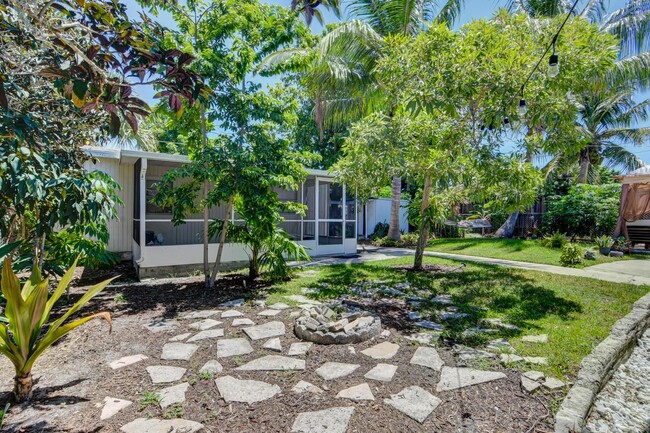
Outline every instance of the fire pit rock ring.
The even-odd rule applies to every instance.
[[[380,335],[382,329],[380,318],[367,312],[358,312],[339,315],[326,306],[314,306],[295,320],[294,331],[297,337],[303,340],[325,345],[334,344],[341,344],[360,343]]]

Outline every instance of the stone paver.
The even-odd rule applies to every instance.
[[[178,327],[178,322],[174,320],[167,320],[165,319],[153,321],[143,326],[153,333],[161,332],[165,332],[173,330]]]
[[[312,412],[305,412],[298,415],[292,427],[291,433],[346,433],[348,424],[354,411],[354,407],[336,407],[328,409]]]
[[[187,313],[181,316],[180,318],[184,320],[188,320],[203,319],[215,316],[219,314],[221,312],[218,310],[203,310],[199,311],[196,311]]]
[[[254,323],[251,319],[245,318],[236,318],[232,320],[232,325],[233,327],[242,326],[251,326],[255,325],[255,321]]]
[[[522,336],[522,342],[539,343],[548,343],[548,335],[546,334],[542,334],[538,335]]]
[[[184,334],[177,335],[173,337],[172,337],[167,341],[173,342],[177,342],[182,341],[186,339],[192,335],[192,333],[182,333]]]
[[[277,310],[285,310],[291,308],[290,306],[284,303],[280,302],[274,304],[269,306],[270,309]]]
[[[317,386],[305,381],[300,380],[292,389],[292,392],[300,394],[306,392],[314,394],[321,394],[325,392]]]
[[[299,356],[306,355],[309,351],[313,345],[313,343],[309,342],[299,342],[297,343],[293,343],[290,347],[288,353],[289,356]]]
[[[199,373],[204,374],[218,374],[222,372],[223,370],[223,366],[216,360],[210,360],[203,365],[199,371]]]
[[[278,310],[269,309],[262,311],[256,315],[263,317],[272,317],[277,315],[282,311]]]
[[[305,370],[305,362],[304,360],[277,355],[267,355],[249,362],[237,368],[237,370],[244,371],[268,371],[301,370]]]
[[[429,347],[419,347],[414,354],[410,362],[411,364],[423,366],[430,368],[436,371],[440,371],[444,364],[444,361],[440,357],[438,353],[435,348]]]
[[[390,359],[394,357],[399,349],[400,346],[396,344],[388,342],[383,342],[360,352],[374,359]]]
[[[219,325],[223,322],[212,319],[204,319],[204,320],[190,324],[189,327],[191,329],[201,331],[207,330],[214,327]]]
[[[523,357],[523,360],[531,364],[542,365],[546,365],[549,363],[548,362],[547,358],[543,357]]]
[[[178,403],[183,403],[185,400],[185,393],[189,387],[189,383],[183,383],[176,385],[163,389],[158,392],[161,398],[160,407],[163,409]]]
[[[363,376],[367,379],[381,381],[386,382],[390,382],[397,370],[397,366],[389,364],[380,363]]]
[[[363,383],[358,385],[350,387],[340,391],[336,396],[338,398],[343,398],[358,401],[367,400],[374,401],[374,397],[368,384],[367,383]]]
[[[245,303],[245,299],[241,298],[237,299],[236,299],[219,304],[220,307],[229,308],[241,306]],[[225,317],[223,315],[223,313],[221,317]]]
[[[272,338],[267,341],[262,347],[265,349],[274,350],[272,351],[281,352],[282,350],[282,346],[281,341],[280,339],[276,337],[277,338]]]
[[[224,336],[224,329],[212,329],[210,330],[202,331],[198,333],[186,341],[190,343],[207,339],[212,339],[222,337]]]
[[[163,346],[163,351],[160,359],[167,360],[180,360],[189,361],[194,353],[197,351],[199,346],[194,344],[178,343],[168,343]]]
[[[542,384],[546,389],[553,390],[562,388],[567,385],[562,381],[558,379],[550,377],[547,377],[545,381]]]
[[[248,354],[253,352],[253,349],[249,342],[244,338],[234,338],[232,339],[222,339],[217,341],[217,357],[222,358],[243,355]]]
[[[333,362],[327,362],[317,369],[315,371],[316,374],[325,380],[331,380],[343,377],[348,375],[352,373],[361,366],[357,364],[352,364]]]
[[[146,368],[146,369],[150,376],[152,381],[154,384],[175,382],[179,380],[183,377],[186,372],[185,368],[170,366],[150,366]]]
[[[239,312],[241,311],[233,310],[229,310],[222,313],[221,316],[222,319],[227,318],[239,317],[243,316],[243,313]]]
[[[427,320],[423,320],[415,323],[415,325],[421,328],[433,330],[437,331],[441,331],[445,329],[444,328],[441,324],[431,321]]]
[[[121,410],[131,405],[132,403],[131,401],[110,397],[104,397],[104,405],[100,416],[100,420],[105,420],[110,418],[115,415]]]
[[[291,296],[286,296],[284,297],[295,302],[299,304],[303,304],[320,305],[322,304],[322,302],[309,298],[303,295],[289,295]]]
[[[123,357],[115,361],[112,361],[109,365],[113,370],[117,369],[148,359],[146,355],[138,354],[134,355]]]
[[[538,381],[532,380],[524,376],[521,376],[521,384],[524,389],[529,392],[532,392],[540,387],[542,385]]]
[[[204,426],[197,422],[187,420],[179,419],[163,420],[147,418],[139,418],[121,427],[121,431],[125,433],[195,433],[203,430]]]
[[[240,380],[230,376],[224,376],[215,380],[219,393],[226,402],[235,402],[254,403],[270,399],[282,391],[279,386],[259,381],[251,380]]]
[[[508,364],[521,362],[525,359],[523,357],[513,354],[501,354],[500,357],[500,361],[504,364]]]
[[[437,392],[453,390],[469,386],[501,379],[506,378],[505,373],[470,369],[472,368],[464,368],[442,367],[440,380],[436,388]]]
[[[530,370],[530,371],[525,372],[521,375],[526,377],[531,380],[538,381],[542,380],[545,378],[545,374],[543,372],[539,371]]]
[[[243,329],[244,333],[252,340],[257,340],[280,336],[285,334],[286,331],[284,323],[279,321],[272,321],[264,324],[258,325]]]
[[[398,394],[391,395],[391,399],[384,399],[384,403],[391,406],[422,424],[432,412],[441,404],[441,400],[422,388],[416,386],[412,386],[404,389]]]

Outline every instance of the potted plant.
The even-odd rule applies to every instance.
[[[611,250],[612,245],[614,244],[614,241],[610,236],[604,235],[595,240],[596,243],[599,248],[600,255],[601,254],[605,256],[608,256]]]

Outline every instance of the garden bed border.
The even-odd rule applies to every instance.
[[[574,384],[563,401],[555,417],[555,433],[577,433],[582,432],[597,395],[606,384],[619,366],[628,359],[639,338],[650,325],[650,292],[635,302],[631,312],[616,322],[611,328],[610,335],[597,346],[580,364],[580,370]]]

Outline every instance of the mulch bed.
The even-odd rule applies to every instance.
[[[262,349],[263,341],[251,342],[256,351],[246,356],[220,359],[225,374],[244,379],[254,379],[280,385],[283,395],[252,405],[240,403],[226,404],[219,396],[214,380],[201,379],[195,374],[206,361],[216,358],[216,339],[197,342],[201,347],[189,362],[159,360],[162,346],[172,336],[189,331],[185,320],[175,331],[152,333],[142,326],[161,318],[173,319],[183,312],[214,308],[225,300],[243,297],[250,299],[266,294],[270,286],[263,282],[247,283],[240,274],[222,278],[214,292],[207,292],[199,278],[183,283],[146,284],[135,283],[107,289],[86,311],[109,310],[114,318],[113,332],[109,335],[105,324],[99,321],[90,322],[60,342],[35,365],[34,374],[41,377],[31,404],[13,407],[5,421],[8,432],[118,432],[121,426],[139,417],[162,417],[164,413],[158,406],[138,407],[138,401],[145,392],[163,388],[170,385],[153,386],[144,368],[151,365],[190,366],[184,380],[192,383],[186,394],[183,418],[203,422],[208,432],[248,433],[253,432],[289,432],[298,413],[340,406],[354,406],[355,410],[347,432],[439,432],[444,433],[477,432],[552,432],[552,417],[546,417],[549,398],[545,396],[531,396],[520,389],[518,375],[513,371],[506,371],[507,379],[449,392],[435,393],[439,374],[425,367],[411,366],[409,361],[417,347],[394,332],[389,340],[401,345],[398,355],[388,361],[373,360],[359,352],[377,343],[372,341],[354,345],[356,353],[352,355],[348,346],[313,346],[307,357],[307,369],[302,372],[237,372],[234,368],[260,356],[274,353]],[[422,425],[384,404],[382,400],[410,385],[422,386],[444,401]],[[361,364],[352,375],[332,381],[324,381],[312,372],[323,363],[330,361]],[[283,319],[288,331],[281,339],[284,351],[294,342],[300,341],[292,334],[292,322],[285,311],[276,318],[256,317],[261,308],[247,306],[237,308],[256,323]],[[376,401],[354,402],[334,398],[338,390],[369,382]],[[393,363],[400,366],[392,382],[367,381],[363,375],[379,362]],[[135,402],[109,420],[99,421],[102,403],[106,395]],[[11,387],[12,369],[4,358],[0,365],[0,405],[7,401]],[[123,355],[144,353],[150,358],[135,365],[112,371],[107,364]],[[326,397],[308,394],[294,395],[290,390],[300,380],[306,380],[326,390]],[[230,327],[231,319],[224,319],[225,338],[245,336],[240,329]],[[456,365],[451,352],[438,349],[447,365]],[[386,321],[383,328],[397,328],[399,324]],[[78,297],[81,290],[72,289],[71,299]],[[114,302],[119,292],[124,302]]]
[[[459,266],[449,265],[427,264],[423,264],[421,269],[414,269],[412,265],[395,265],[390,267],[390,268],[402,271],[411,272],[417,272],[437,274],[440,273],[461,272],[465,265]]]

